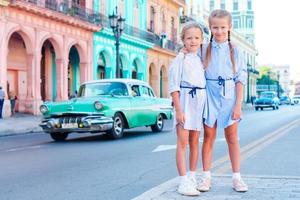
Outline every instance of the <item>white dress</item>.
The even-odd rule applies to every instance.
[[[171,93],[176,91],[180,91],[180,107],[185,117],[184,129],[200,131],[203,127],[203,118],[204,110],[206,102],[206,81],[204,73],[204,68],[200,58],[197,54],[189,53],[184,56],[181,52],[173,61],[169,69],[169,92]],[[176,116],[174,119],[176,120]]]

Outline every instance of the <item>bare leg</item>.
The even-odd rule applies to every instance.
[[[186,149],[188,142],[188,130],[183,129],[183,127],[179,125],[176,126],[177,132],[177,141],[176,158],[176,163],[179,175],[182,176],[186,175]]]
[[[238,133],[237,135],[238,129],[238,123],[234,123],[234,124],[226,128],[225,129],[225,135],[228,146],[231,163],[233,172],[240,172],[240,148],[238,138]]]
[[[204,139],[202,149],[202,157],[203,171],[209,171],[211,167],[212,161],[213,146],[215,141],[216,135],[216,123],[213,128],[207,127],[209,126],[204,125]]]
[[[200,132],[198,131],[190,131],[189,138],[190,155],[189,156],[190,171],[196,171],[198,162],[199,152],[199,136]]]

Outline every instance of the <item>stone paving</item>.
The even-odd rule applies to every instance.
[[[199,195],[201,196],[193,197],[189,197],[178,194],[176,190],[178,182],[178,178],[173,179],[157,187],[152,189],[137,197],[134,200],[177,200],[195,199],[196,200],[296,200],[300,200],[300,177],[264,176],[243,176],[244,181],[248,184],[249,191],[245,193],[239,193],[234,191],[231,186],[231,175],[213,175],[212,189],[208,192],[204,192]]]

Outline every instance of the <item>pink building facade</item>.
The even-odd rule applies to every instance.
[[[59,101],[66,100],[73,93],[80,83],[92,79],[93,36],[93,32],[100,30],[100,26],[97,22],[96,24],[91,11],[87,8],[92,8],[91,1],[79,0],[75,6],[74,6],[71,0],[66,6],[66,1],[40,0],[31,1],[25,0],[12,0],[8,1],[0,0],[0,85],[4,88],[6,95],[3,112],[4,117],[10,116],[10,103],[8,99],[8,93],[12,91],[16,93],[18,98],[16,108],[17,112],[30,113],[35,115],[39,115],[39,107],[43,101]],[[84,8],[84,13],[78,11],[79,6]]]

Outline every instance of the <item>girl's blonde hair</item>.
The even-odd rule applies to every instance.
[[[208,20],[209,22],[209,26],[211,26],[211,22],[213,18],[227,18],[228,20],[229,25],[231,26],[232,22],[232,17],[230,13],[230,12],[227,11],[222,9],[215,9],[217,10],[213,10],[210,15]],[[230,50],[230,57],[232,65],[233,71],[235,74],[236,70],[234,54],[234,49],[232,44],[230,40],[230,31],[228,31],[228,42]],[[211,49],[213,36],[211,33],[211,36],[209,44],[206,50],[206,55],[204,61],[204,65],[207,69],[209,63],[211,59]]]
[[[183,42],[186,31],[191,28],[197,28],[201,31],[202,35],[203,38],[203,32],[202,28],[199,23],[198,23],[195,21],[190,21],[186,23],[185,24],[182,29],[181,32],[181,38],[182,42]]]

